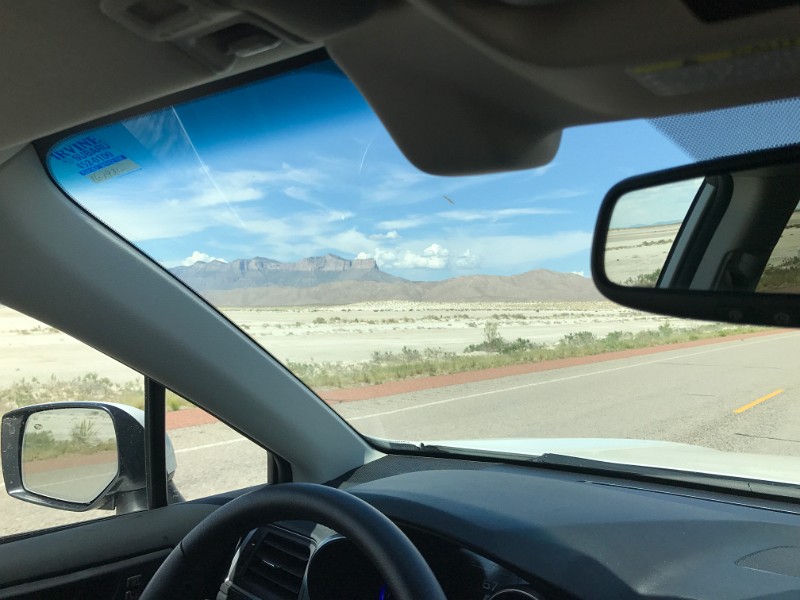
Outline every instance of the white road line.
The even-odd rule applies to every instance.
[[[734,345],[733,344],[695,352],[687,354],[682,354],[669,358],[663,358],[617,367],[542,381],[501,389],[492,390],[440,400],[425,403],[361,416],[345,417],[347,421],[358,421],[373,418],[387,416],[449,403],[502,393],[504,393],[555,383],[630,369],[690,357],[749,346],[772,341],[786,339],[800,334],[794,333],[778,336],[770,336],[760,339],[744,341]]]
[[[244,438],[239,438],[230,440],[229,440],[206,444],[190,447],[178,449],[175,450],[175,454],[179,454],[216,447],[237,443],[249,441],[248,439]]]

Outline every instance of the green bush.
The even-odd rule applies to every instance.
[[[765,268],[757,286],[756,290],[763,292],[777,292],[781,291],[792,292],[797,292],[800,287],[800,257],[792,257],[784,259],[781,263],[775,265],[769,265]]]
[[[641,274],[627,279],[623,284],[623,285],[631,287],[655,287],[656,284],[661,273],[661,267],[649,273]]]
[[[31,405],[52,402],[71,401],[111,402],[133,406],[140,409],[144,409],[144,388],[142,379],[119,384],[95,373],[89,373],[70,379],[59,379],[55,375],[43,381],[36,378],[22,379],[5,388],[0,388],[0,408],[11,409]],[[177,410],[190,406],[189,402],[168,390],[165,399],[167,410]]]
[[[497,333],[496,327],[484,327],[484,342],[466,347],[464,355],[448,352],[440,348],[428,348],[421,350],[405,347],[399,352],[373,352],[371,360],[364,363],[308,363],[288,362],[287,367],[309,386],[316,389],[340,388],[359,385],[370,385],[418,377],[441,375],[590,355],[723,336],[730,336],[758,331],[758,328],[712,324],[686,329],[679,329],[665,322],[656,329],[637,332],[614,331],[600,338],[587,331],[567,334],[553,345],[533,344],[528,340],[519,338],[511,343]]]

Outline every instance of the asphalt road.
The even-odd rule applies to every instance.
[[[362,432],[379,437],[412,440],[432,440],[505,437],[598,437],[655,439],[701,445],[722,450],[800,455],[800,332],[789,332],[592,364],[398,395],[386,398],[337,405],[337,409]]]
[[[383,398],[337,404],[336,408],[362,432],[379,437],[414,440],[508,437],[612,437],[665,440],[700,445],[723,450],[800,456],[800,331],[770,335],[660,353],[396,395]],[[176,449],[178,465],[175,482],[188,499],[258,483],[265,480],[265,459],[262,451],[221,424],[192,427],[169,432]],[[105,516],[109,513],[65,513],[23,503],[2,494],[0,498],[0,535]]]

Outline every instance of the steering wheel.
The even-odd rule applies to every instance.
[[[229,568],[236,542],[248,531],[272,522],[288,520],[304,520],[321,524],[342,534],[364,553],[384,579],[393,597],[399,600],[446,600],[444,593],[425,560],[401,530],[385,516],[366,502],[346,492],[322,485],[302,483],[290,483],[260,488],[239,497],[220,507],[190,531],[168,556],[143,591],[140,600],[195,600],[215,596]]]

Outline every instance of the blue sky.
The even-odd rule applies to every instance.
[[[347,258],[374,257],[384,271],[414,280],[432,280],[475,273],[509,275],[537,268],[589,274],[589,246],[598,205],[610,186],[628,176],[692,161],[648,122],[633,121],[565,130],[561,147],[552,164],[526,171],[486,176],[448,178],[429,176],[416,169],[405,159],[353,86],[329,63],[308,67],[303,71],[74,136],[53,148],[47,163],[56,180],[81,204],[167,267],[214,258],[227,261],[256,255],[289,262],[330,252]]]

